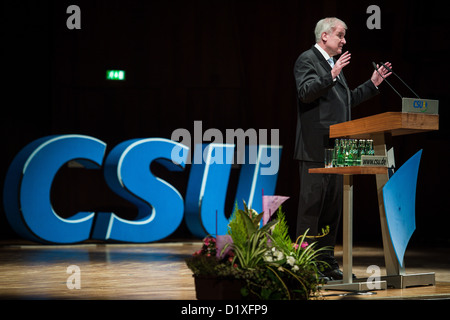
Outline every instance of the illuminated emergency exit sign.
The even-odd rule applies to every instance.
[[[106,75],[106,79],[109,80],[116,80],[121,81],[125,80],[125,71],[123,70],[107,70]]]

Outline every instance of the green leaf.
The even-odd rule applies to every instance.
[[[278,220],[273,220],[269,222],[262,227],[260,229],[261,232],[268,232],[270,228],[278,223]]]
[[[246,287],[242,287],[240,290],[242,296],[245,297],[249,295],[249,291]]]
[[[263,215],[263,211],[262,213],[258,214],[254,217],[253,216],[252,221],[255,226],[255,227],[259,227],[260,221],[262,220],[264,213]]]
[[[237,210],[237,212],[240,216],[243,221],[245,226],[247,229],[247,235],[249,236],[254,233],[255,233],[257,229],[253,223],[251,219],[245,212],[241,210]]]

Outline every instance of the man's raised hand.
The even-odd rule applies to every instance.
[[[343,68],[349,64],[350,62],[351,55],[347,50],[346,52],[342,54],[335,64],[331,71],[333,79],[334,79],[339,75]]]

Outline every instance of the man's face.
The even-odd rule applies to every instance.
[[[342,53],[342,49],[343,47],[346,43],[345,36],[346,32],[345,28],[341,25],[340,24],[336,26],[336,28],[331,32],[333,33],[323,33],[322,35],[322,39],[325,45],[325,50],[331,57]]]

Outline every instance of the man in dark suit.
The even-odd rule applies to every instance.
[[[378,94],[378,87],[384,79],[374,70],[371,78],[353,90],[349,89],[342,69],[350,63],[351,54],[342,50],[346,43],[345,36],[347,27],[344,22],[336,18],[325,18],[318,22],[315,29],[316,44],[310,49],[302,53],[295,62],[294,73],[297,91],[298,109],[295,153],[294,158],[299,160],[300,180],[300,192],[297,225],[297,236],[303,235],[309,228],[308,235],[318,235],[324,227],[329,226],[329,233],[324,237],[316,238],[317,246],[332,248],[320,257],[331,266],[323,274],[333,280],[342,279],[342,273],[334,257],[334,247],[342,209],[343,183],[341,175],[331,175],[309,174],[307,169],[324,167],[324,150],[333,146],[333,142],[329,138],[329,125],[351,120],[351,108]],[[377,69],[385,77],[390,75],[384,67]],[[332,57],[342,54],[337,60]],[[390,63],[386,64],[391,67]]]

